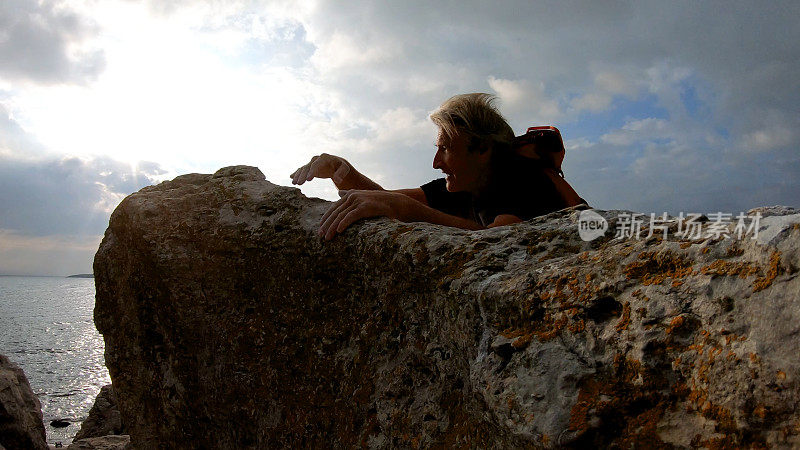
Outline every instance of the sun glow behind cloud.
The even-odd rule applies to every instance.
[[[107,69],[90,86],[30,85],[17,90],[12,106],[13,115],[27,131],[36,136],[44,146],[60,153],[82,156],[105,155],[131,163],[141,160],[157,161],[174,172],[209,170],[231,164],[251,164],[286,173],[301,157],[286,150],[299,147],[308,117],[301,109],[314,93],[314,84],[289,67],[231,64],[251,36],[223,30],[216,32],[200,28],[206,23],[199,20],[209,11],[185,12],[179,16],[153,16],[144,5],[106,2],[93,5],[93,16],[103,24],[104,33],[99,40],[107,55]]]

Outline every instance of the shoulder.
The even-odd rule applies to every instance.
[[[470,194],[462,192],[453,193],[448,191],[446,185],[446,181],[443,177],[424,184],[420,187],[424,194],[427,203],[431,208],[453,215],[467,218],[471,217],[470,210],[471,212],[472,197]]]
[[[508,159],[495,168],[494,179],[490,192],[484,205],[493,215],[510,214],[525,220],[564,208],[562,199],[550,177],[538,162],[521,156]]]

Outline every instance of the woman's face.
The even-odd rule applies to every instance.
[[[457,133],[450,139],[439,129],[436,145],[437,149],[433,162],[433,168],[441,170],[446,174],[446,184],[448,192],[458,192],[465,191],[477,194],[482,188],[487,173],[491,150],[487,150],[482,153],[476,151],[472,152],[468,150],[469,139],[464,133]]]

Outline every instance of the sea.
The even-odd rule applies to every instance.
[[[41,402],[48,444],[61,443],[66,447],[80,428],[102,386],[111,383],[104,361],[104,341],[94,326],[93,315],[95,296],[94,278],[34,277],[0,276],[0,352],[23,369],[34,392]],[[66,419],[71,424],[64,428],[55,428],[49,424],[55,419]]]

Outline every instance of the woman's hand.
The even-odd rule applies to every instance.
[[[346,229],[350,225],[357,220],[370,217],[383,216],[404,221],[413,220],[414,212],[425,206],[404,194],[394,192],[369,190],[347,190],[339,192],[341,199],[333,204],[322,217],[319,232],[320,237],[329,240]]]
[[[315,178],[331,178],[338,187],[350,172],[352,167],[346,160],[340,157],[324,153],[313,157],[309,163],[301,167],[290,175],[293,184],[300,185]]]

